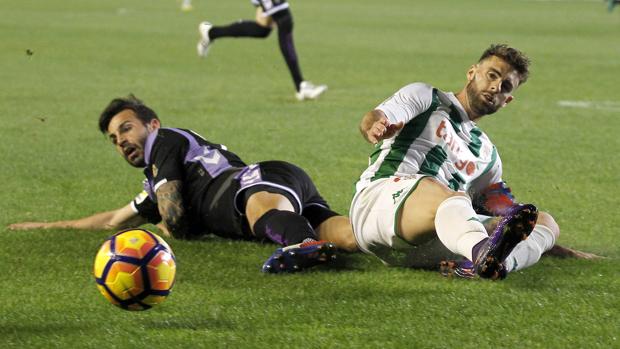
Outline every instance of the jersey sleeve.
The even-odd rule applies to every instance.
[[[156,203],[151,200],[146,191],[142,191],[132,200],[131,205],[132,209],[139,215],[145,218],[149,223],[156,224],[161,221],[161,217],[159,213],[158,206]]]
[[[433,89],[430,85],[422,83],[412,83],[402,88],[375,108],[382,111],[387,117],[390,123],[395,123],[402,122],[406,123],[425,111],[431,106],[432,102]]]
[[[152,147],[149,161],[151,173],[153,177],[154,191],[163,184],[175,180],[182,180],[184,177],[184,160],[187,153],[188,145],[188,141],[182,136],[174,132],[167,132],[160,130]]]

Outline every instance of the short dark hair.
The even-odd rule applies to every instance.
[[[160,120],[159,119],[155,112],[147,106],[139,99],[132,94],[130,94],[126,97],[122,98],[116,98],[111,101],[101,114],[99,118],[99,128],[102,133],[106,134],[110,122],[113,117],[124,110],[132,110],[142,122],[147,123],[154,119]]]
[[[489,48],[485,50],[479,60],[480,62],[491,56],[495,56],[507,62],[516,70],[519,75],[519,84],[523,84],[527,81],[529,74],[529,66],[531,62],[529,58],[524,53],[517,49],[504,44],[492,44]]]

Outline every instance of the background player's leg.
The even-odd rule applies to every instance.
[[[263,12],[258,7],[257,12],[256,21],[241,20],[226,26],[214,26],[209,22],[204,21],[200,23],[198,29],[201,38],[197,45],[197,52],[200,57],[207,57],[210,45],[215,39],[225,37],[242,37],[265,38],[271,33],[272,21],[270,17],[265,17],[258,15]]]
[[[260,238],[266,238],[276,243],[286,246],[300,243],[306,241],[316,240],[317,236],[306,218],[296,213],[292,204],[286,196],[280,194],[261,191],[252,194],[248,199],[246,205],[246,217],[254,235]]]
[[[303,79],[299,64],[297,55],[293,39],[293,21],[291,12],[286,8],[273,14],[272,17],[278,27],[278,37],[280,50],[285,60],[293,80],[297,92],[295,97],[299,100],[315,99],[328,89],[326,85],[315,85],[310,82]]]
[[[264,27],[258,24],[255,21],[243,20],[238,21],[226,26],[215,26],[210,29],[208,33],[208,38],[212,41],[218,38],[227,37],[241,37],[262,38],[266,38],[271,32],[271,27]]]
[[[242,37],[265,38],[270,34],[273,20],[269,17],[262,16],[262,11],[260,7],[258,7],[256,13],[256,17],[255,21],[247,20],[240,20],[229,25],[225,26],[213,26],[208,33],[208,37],[211,41],[223,37]]]
[[[291,13],[287,8],[272,15],[273,20],[276,22],[278,29],[278,34],[279,46],[294,82],[296,90],[299,91],[303,79],[299,65],[297,56],[293,40],[293,21]]]

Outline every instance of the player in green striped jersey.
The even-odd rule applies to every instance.
[[[522,52],[506,45],[491,45],[467,72],[467,83],[459,93],[444,92],[427,84],[417,83],[407,85],[364,116],[359,128],[365,139],[375,145],[368,168],[361,174],[349,212],[359,249],[375,255],[388,265],[408,265],[412,259],[426,261],[461,256],[472,263],[472,271],[484,278],[503,279],[509,271],[523,268],[536,263],[544,252],[552,249],[559,234],[559,228],[551,215],[538,212],[534,205],[521,205],[514,203],[502,180],[502,162],[494,145],[476,123],[481,117],[494,113],[512,101],[514,91],[528,79],[529,59]],[[495,221],[489,232],[483,223],[489,217],[477,215],[471,200],[487,205],[485,213],[502,217],[500,221]]]

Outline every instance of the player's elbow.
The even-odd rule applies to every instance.
[[[118,225],[111,222],[107,222],[103,225],[103,229],[106,230],[115,230],[119,229],[119,227]]]
[[[170,216],[168,217],[164,217],[163,222],[168,233],[172,236],[176,238],[185,238],[187,234],[187,225],[185,219],[181,216]]]
[[[555,220],[549,213],[542,211],[538,214],[537,224],[543,225],[544,226],[550,229],[555,237],[556,241],[559,237],[560,233],[560,229],[559,226]]]
[[[117,230],[124,229],[130,227],[126,224],[122,224],[122,222],[117,221],[113,220],[109,220],[109,221],[104,222],[103,227],[105,230]]]

